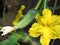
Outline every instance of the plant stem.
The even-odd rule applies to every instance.
[[[3,13],[3,20],[5,18],[5,14],[6,8],[6,0],[4,2]]]
[[[53,14],[54,14],[57,3],[57,0],[55,0],[54,6],[53,9]]]
[[[57,8],[54,9],[56,10],[60,9],[60,5],[58,5]],[[48,6],[46,6],[52,10],[55,8]]]
[[[55,40],[55,38],[51,44],[52,45],[54,44]]]
[[[44,0],[44,10],[46,7],[47,0]]]
[[[42,1],[43,0],[39,0],[37,4],[34,9],[36,9],[36,11],[39,7]]]
[[[21,45],[18,43],[17,41],[17,45]]]
[[[4,21],[5,22],[5,17],[6,5],[7,0],[4,1],[3,13],[3,19]],[[4,25],[6,24],[4,23]]]
[[[43,3],[38,11],[39,14],[42,15],[43,5],[44,5]]]

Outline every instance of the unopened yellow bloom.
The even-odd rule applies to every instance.
[[[38,13],[35,18],[36,20],[36,21],[29,30],[29,35],[36,38],[37,37],[41,35],[40,41],[42,45],[49,45],[50,40],[53,39],[60,38],[60,16],[54,15],[52,15],[52,13],[49,9],[45,9],[42,11],[42,15],[41,17]]]
[[[23,4],[20,9],[19,8],[18,13],[15,20],[13,22],[14,27],[20,20],[23,16],[23,12],[22,12],[25,8],[25,6]]]

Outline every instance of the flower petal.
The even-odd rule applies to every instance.
[[[38,26],[40,25],[36,23],[35,22],[29,30],[29,35],[33,37],[37,37],[41,35],[39,31],[42,26]]]
[[[51,31],[52,33],[52,39],[54,39],[59,38],[60,40],[60,25],[57,25],[49,27],[53,30]]]
[[[41,36],[40,41],[41,44],[44,45],[49,45],[50,39],[51,38]]]
[[[49,28],[47,27],[45,27],[40,30],[42,30],[42,34],[40,40],[41,44],[44,45],[49,45],[49,44],[51,37],[51,33]]]
[[[49,11],[48,7],[46,10],[45,8],[42,12],[43,16],[47,18],[51,17],[52,13],[50,9]]]

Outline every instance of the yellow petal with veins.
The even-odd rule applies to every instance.
[[[37,36],[41,35],[40,41],[42,45],[49,45],[50,40],[53,39],[59,38],[60,40],[60,16],[54,15],[52,15],[52,12],[48,9],[44,9],[42,12],[43,15],[41,17],[38,13],[35,18],[36,20],[36,24],[35,22],[29,30],[29,32],[30,36],[35,37],[39,37]]]

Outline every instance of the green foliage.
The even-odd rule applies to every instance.
[[[18,28],[23,28],[27,26],[30,22],[32,22],[36,15],[37,11],[37,10],[39,7],[42,1],[43,0],[39,0],[36,6],[35,7],[35,8],[29,10],[22,20],[15,26]]]
[[[15,33],[13,35],[8,38],[8,39],[1,42],[0,41],[0,45],[15,45],[17,41],[21,36],[19,34]]]
[[[12,32],[11,34],[12,34],[9,38],[1,42],[0,41],[0,45],[16,45],[18,40],[21,39],[27,41],[29,40],[31,42],[30,38],[31,39],[29,36],[24,35],[24,32],[20,31],[19,32],[19,33]],[[29,38],[28,39],[28,37],[29,37]],[[30,42],[30,44],[31,44],[31,43]]]
[[[0,45],[15,45],[17,44],[20,45],[16,42],[20,39],[22,39],[22,40],[30,42],[30,45],[32,45],[32,41],[30,37],[28,35],[24,35],[24,32],[20,30],[19,31],[18,33],[14,32],[11,32],[11,36],[7,39],[1,42],[0,41]],[[37,12],[38,14],[37,10],[39,6],[40,5],[42,0],[39,0],[39,1],[36,7],[32,9],[30,9],[24,17],[16,26],[16,27],[21,29],[25,27],[31,22],[33,21],[36,15]]]
[[[0,45],[16,45],[18,40],[21,39],[25,41],[30,42],[30,44],[31,45],[32,45],[31,41],[32,42],[30,37],[28,35],[24,35],[24,32],[20,30],[19,33],[11,32],[11,36],[7,39],[1,42],[0,41]],[[41,2],[40,1],[40,0],[39,1],[37,5],[37,8],[34,8],[29,10],[22,20],[15,26],[18,28],[23,28],[27,26],[30,22],[32,22],[36,15],[37,11],[37,9],[39,6]],[[19,45],[19,44],[18,43],[18,45]]]
[[[0,28],[1,29],[2,29],[1,25]]]

